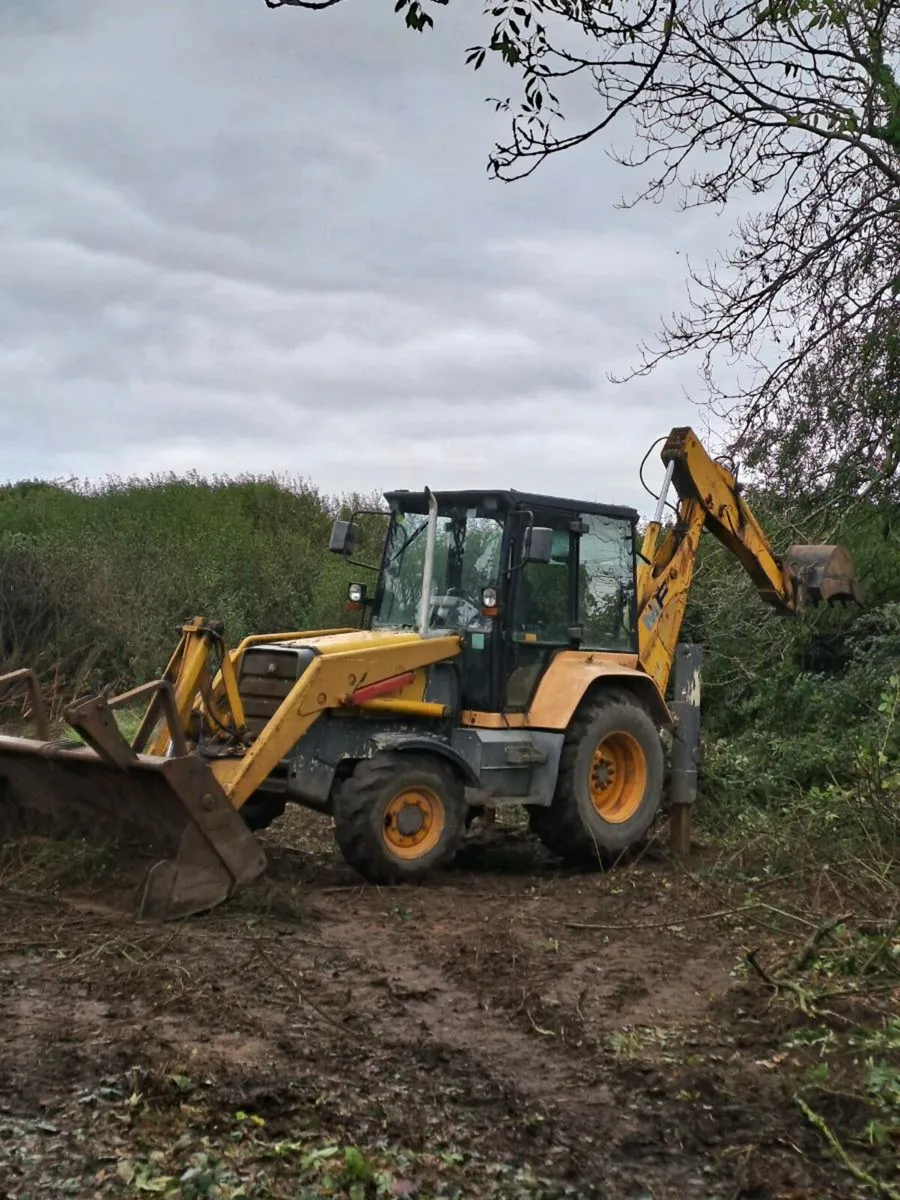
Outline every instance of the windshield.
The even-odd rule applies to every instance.
[[[478,516],[475,510],[449,515],[439,515],[437,524],[429,625],[434,628],[486,628],[491,619],[482,616],[482,589],[497,585],[503,527],[497,520]],[[417,625],[427,539],[427,517],[420,514],[398,514],[392,520],[389,532],[382,592],[377,610],[373,615],[373,627],[413,627]]]

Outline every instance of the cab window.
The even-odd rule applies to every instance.
[[[634,621],[634,553],[631,521],[592,514],[582,516],[587,531],[580,536],[578,578],[578,620],[583,629],[582,649],[631,651],[635,644]]]
[[[521,569],[516,587],[514,632],[518,640],[556,645],[568,644],[571,621],[570,587],[572,559],[572,540],[567,521],[566,527],[555,531],[550,563],[529,563]]]

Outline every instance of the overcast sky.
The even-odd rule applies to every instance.
[[[687,364],[620,387],[605,378],[637,362],[637,347],[684,298],[685,258],[714,250],[724,228],[711,214],[687,217],[651,208],[625,214],[612,206],[633,181],[594,144],[558,157],[527,182],[507,185],[487,180],[486,157],[501,127],[484,101],[489,82],[464,67],[464,48],[486,34],[479,3],[438,11],[436,29],[422,36],[407,31],[388,0],[353,0],[321,14],[242,0],[1,0],[0,22],[0,480],[197,470],[205,473],[290,472],[333,492],[398,487],[510,486],[648,506],[636,473],[647,446],[674,425],[699,422],[685,391],[700,396],[699,383]]]

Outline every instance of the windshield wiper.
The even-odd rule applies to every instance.
[[[412,543],[427,527],[428,522],[426,520],[413,534],[407,537],[403,544],[397,552],[391,559],[388,565],[392,565],[397,559],[403,555]]]

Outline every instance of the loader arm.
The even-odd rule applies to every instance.
[[[82,741],[51,740],[36,678],[30,671],[0,677],[0,688],[29,686],[39,739],[0,734],[0,835],[20,829],[52,836],[71,831],[113,842],[132,841],[175,854],[158,860],[147,873],[138,912],[144,920],[172,920],[214,907],[265,870],[265,853],[239,815],[242,807],[312,724],[329,711],[389,712],[400,717],[446,718],[445,705],[424,700],[427,667],[458,656],[462,642],[458,635],[422,637],[413,632],[366,633],[345,629],[251,637],[230,650],[218,625],[199,616],[183,626],[179,642],[162,677],[119,696],[100,695],[66,706],[63,718]],[[237,681],[241,657],[251,645],[300,641],[310,660],[264,728],[250,737]],[[149,700],[138,731],[129,743],[115,719],[114,710]]]
[[[689,596],[701,534],[707,530],[738,559],[753,582],[761,598],[780,615],[793,616],[807,606],[825,602],[863,602],[850,557],[842,547],[831,545],[791,546],[783,556],[777,555],[749,505],[743,500],[733,473],[709,455],[690,427],[672,429],[660,454],[667,473],[654,518],[645,532],[637,578],[638,646],[640,664],[665,694]],[[678,499],[674,524],[665,530],[661,522],[668,486],[673,485]]]
[[[366,649],[331,650],[316,657],[246,752],[239,757],[226,757],[210,763],[212,772],[234,809],[240,809],[291,749],[325,711],[350,707],[375,711],[385,699],[362,699],[370,692],[401,697],[392,702],[397,715],[437,717],[445,715],[443,706],[404,695],[415,683],[423,668],[457,657],[461,649],[461,639],[454,634],[423,639],[411,634],[403,645],[387,639],[382,645],[375,641]]]

